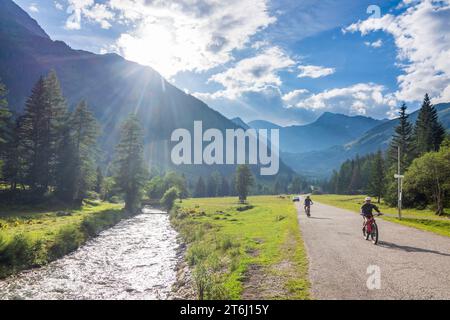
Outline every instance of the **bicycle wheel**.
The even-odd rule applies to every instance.
[[[369,240],[370,235],[367,231],[367,227],[366,225],[363,229],[363,236],[365,240]]]
[[[372,228],[371,237],[373,244],[377,245],[379,237],[378,228],[376,223],[373,223]]]

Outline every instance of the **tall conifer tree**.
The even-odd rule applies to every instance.
[[[400,161],[401,167],[404,170],[410,165],[414,157],[414,148],[413,125],[409,121],[409,116],[407,113],[407,106],[403,103],[400,109],[399,116],[399,123],[395,129],[395,133],[391,142],[389,150],[389,158],[391,162],[392,166],[397,167],[398,157],[398,147],[400,147],[401,157]]]
[[[144,166],[143,143],[143,137],[142,130],[140,126],[138,118],[134,115],[131,115],[124,123],[122,127],[120,141],[116,148],[116,152],[115,165],[116,169],[115,176],[115,182],[120,192],[124,193],[125,203],[125,208],[128,212],[133,213],[139,209],[142,194],[142,190],[144,186],[146,171]]]
[[[428,94],[426,94],[421,108],[419,114],[414,130],[415,140],[416,138],[417,155],[420,156],[427,152],[439,150],[440,145],[445,137],[445,130],[442,125],[439,121],[437,112],[436,108],[432,105]]]

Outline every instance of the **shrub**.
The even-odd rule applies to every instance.
[[[218,239],[216,243],[216,248],[221,250],[226,251],[238,245],[233,241],[231,237],[224,237],[219,239]]]
[[[198,264],[203,261],[208,257],[209,253],[211,250],[206,245],[200,244],[193,244],[189,249],[187,253],[187,260],[190,266],[193,266]]]
[[[1,259],[3,264],[15,267],[16,266],[20,267],[25,266],[32,264],[33,257],[32,250],[32,243],[29,238],[24,235],[20,233],[15,235],[4,247],[3,251],[1,255]]]
[[[94,191],[89,191],[87,192],[86,193],[86,199],[91,200],[100,200],[100,194]]]
[[[123,200],[118,196],[113,196],[108,200],[112,203],[117,204],[123,202]]]
[[[197,265],[194,271],[194,280],[197,288],[198,296],[198,300],[225,300],[229,298],[229,296],[224,286],[220,283],[218,278],[207,264],[202,263]]]
[[[50,259],[53,260],[62,256],[77,249],[81,244],[84,240],[83,234],[80,230],[73,226],[67,226],[62,228],[61,228],[55,238],[54,242],[51,246],[49,252]]]
[[[172,187],[166,191],[162,199],[161,198],[161,203],[169,212],[173,207],[176,199],[179,198],[179,191],[176,187]]]
[[[236,209],[237,211],[241,212],[253,209],[255,207],[251,205],[247,205],[245,206],[241,206]]]

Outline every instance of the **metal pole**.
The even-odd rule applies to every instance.
[[[400,160],[401,154],[401,149],[399,144],[398,149],[398,177],[399,175],[398,182],[398,216],[401,221],[402,218],[402,191],[401,164]]]

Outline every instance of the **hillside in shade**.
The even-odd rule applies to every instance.
[[[326,112],[315,121],[307,125],[283,127],[267,121],[260,121],[260,120],[249,122],[249,126],[256,129],[280,129],[280,148],[283,152],[294,153],[300,153],[321,150],[334,146],[348,143],[358,138],[367,131],[383,123],[385,121],[362,116],[350,116]]]
[[[383,123],[370,129],[359,138],[349,143],[341,145],[336,145],[332,147],[321,150],[302,153],[292,153],[286,152],[282,154],[282,159],[297,172],[311,176],[325,177],[330,175],[333,169],[337,169],[346,160],[354,157],[357,155],[364,155],[387,149],[394,133],[395,128],[398,124],[398,120],[394,119]],[[450,131],[450,103],[443,103],[435,106],[438,111],[439,119],[446,129]],[[417,119],[419,111],[415,111],[410,116],[410,120],[413,124]]]
[[[192,129],[194,121],[202,121],[204,130],[214,128],[221,130],[238,128],[237,125],[201,101],[177,88],[164,79],[160,74],[151,68],[128,61],[115,54],[100,55],[73,49],[63,42],[52,40],[38,24],[30,16],[11,0],[0,0],[0,77],[9,89],[8,101],[11,108],[16,114],[21,112],[34,84],[39,78],[54,68],[60,80],[63,92],[71,109],[81,100],[85,99],[102,126],[103,133],[101,143],[108,161],[112,156],[121,122],[132,112],[137,114],[145,131],[145,150],[150,165],[164,169],[173,168],[170,158],[170,152],[173,145],[170,141],[171,133],[178,128]],[[228,174],[234,170],[235,166],[186,166],[174,168],[192,177],[201,174],[208,174],[215,170]],[[281,163],[280,173],[291,175],[293,171]]]

